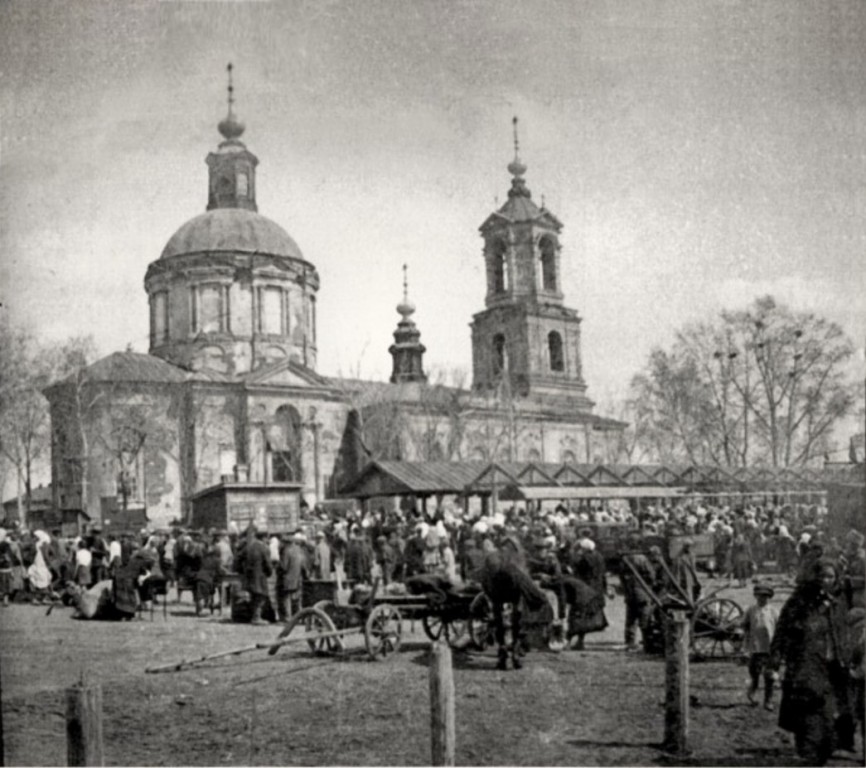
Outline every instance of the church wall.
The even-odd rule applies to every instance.
[[[273,482],[273,456],[265,453],[266,441],[275,446],[280,438],[271,432],[278,424],[277,411],[282,406],[290,406],[296,410],[300,419],[300,436],[292,449],[299,448],[301,456],[301,469],[302,495],[310,506],[326,497],[331,479],[339,472],[338,459],[349,408],[345,403],[301,393],[279,394],[274,392],[249,395],[249,475],[252,482]]]
[[[79,398],[70,397],[72,391],[54,401],[52,407],[52,430],[64,435],[58,440],[52,462],[56,469],[52,480],[58,484],[56,502],[61,509],[83,509],[94,522],[102,520],[102,498],[117,497],[117,504],[122,505],[119,477],[122,467],[129,472],[131,488],[127,503],[131,507],[145,506],[153,526],[163,525],[181,513],[181,488],[179,416],[179,391],[167,385],[142,388],[101,383],[88,386]],[[132,434],[141,434],[144,440],[139,446]],[[80,461],[82,475],[71,468]]]

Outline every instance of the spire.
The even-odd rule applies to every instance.
[[[408,299],[408,291],[407,264],[404,263],[403,268],[403,300],[396,308],[398,313],[403,317],[403,321],[407,321],[409,317],[415,312],[415,307]]]
[[[408,288],[407,265],[403,264],[403,300],[396,308],[401,317],[394,334],[395,343],[388,349],[393,359],[393,367],[390,381],[393,383],[426,381],[427,377],[423,370],[423,355],[426,349],[420,342],[420,333],[411,317],[415,310],[415,306],[408,300]]]
[[[239,138],[243,133],[245,129],[245,125],[241,122],[237,120],[233,110],[234,102],[234,91],[232,75],[233,67],[233,63],[227,64],[228,84],[227,90],[228,94],[228,108],[227,117],[218,124],[218,129],[221,135],[227,140],[234,140]]]
[[[520,160],[519,153],[518,122],[518,117],[514,116],[512,121],[513,125],[514,151],[514,160],[507,166],[507,170],[512,174],[512,187],[509,191],[509,197],[521,196],[526,197],[531,197],[530,191],[526,188],[523,176],[526,172],[527,166]]]

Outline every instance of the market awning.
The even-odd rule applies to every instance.
[[[464,489],[485,467],[484,463],[420,462],[376,461],[366,466],[360,474],[340,490],[340,496],[362,499],[378,496],[390,496],[405,495],[428,496],[438,494],[456,494],[463,493]]]
[[[527,500],[556,500],[638,498],[669,498],[681,496],[687,491],[683,487],[633,486],[608,486],[586,487],[562,486],[524,486],[506,485],[499,494],[499,499],[511,501]]]

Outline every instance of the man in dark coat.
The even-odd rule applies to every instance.
[[[242,578],[242,588],[250,594],[251,606],[251,623],[258,625],[267,623],[262,619],[262,612],[268,597],[268,579],[272,573],[272,569],[269,549],[266,542],[268,535],[267,531],[257,531],[250,529],[247,534],[246,544],[238,554],[238,561],[236,566]]]
[[[656,573],[648,558],[641,550],[640,537],[629,537],[626,544],[628,550],[624,555],[631,567],[623,561],[621,568],[620,577],[624,594],[626,608],[624,638],[627,652],[639,649],[636,642],[636,628],[640,627],[645,650],[647,646],[647,630],[653,607],[652,599],[647,589],[653,589],[656,579]]]
[[[848,674],[851,652],[845,602],[839,590],[839,575],[837,565],[827,560],[819,560],[808,571],[782,608],[771,645],[769,666],[773,671],[785,666],[779,721],[780,728],[794,733],[797,753],[806,765],[825,765],[836,747],[851,750],[854,744],[854,724]]]
[[[358,583],[369,583],[371,579],[372,559],[370,549],[364,538],[362,530],[359,526],[353,526],[351,533],[351,538],[347,545],[345,557],[345,569],[347,578]]]
[[[277,615],[279,620],[283,622],[288,621],[300,606],[301,591],[304,579],[309,578],[309,568],[306,550],[304,546],[306,539],[302,532],[298,531],[291,535],[285,535],[281,538],[280,555],[276,570]]]

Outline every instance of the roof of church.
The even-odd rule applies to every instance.
[[[127,351],[111,354],[86,367],[84,371],[84,379],[93,382],[182,383],[188,378],[188,372],[155,356]]]
[[[208,252],[236,252],[278,256],[303,259],[302,252],[297,244],[281,226],[256,212],[240,208],[217,208],[194,217],[181,226],[169,240],[161,255],[162,259],[185,254]]]

